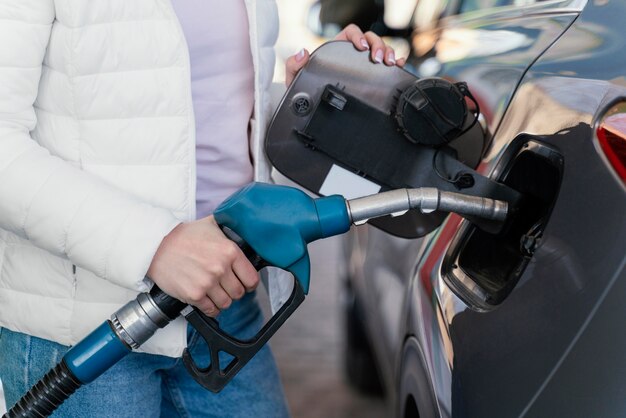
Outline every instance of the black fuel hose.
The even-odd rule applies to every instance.
[[[3,417],[8,418],[41,418],[49,416],[56,409],[82,385],[69,369],[63,360],[52,369],[29,390]]]
[[[82,385],[90,382],[131,351],[132,347],[118,334],[123,326],[119,320],[122,311],[130,307],[131,312],[137,312],[136,308],[141,308],[141,302],[149,298],[166,318],[162,318],[160,323],[144,329],[145,335],[133,334],[147,340],[157,328],[162,327],[180,315],[181,310],[188,305],[168,295],[155,285],[148,294],[140,294],[137,299],[128,303],[113,315],[113,319],[104,323],[68,351],[60,362],[41,379],[3,416],[7,418],[27,417],[37,418],[46,417],[51,414]],[[144,341],[135,341],[136,345],[140,345]]]

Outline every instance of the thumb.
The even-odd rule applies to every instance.
[[[285,83],[288,88],[295,77],[300,70],[305,66],[309,59],[309,54],[306,49],[302,49],[294,55],[289,58],[286,62],[286,70]]]

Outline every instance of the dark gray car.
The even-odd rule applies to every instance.
[[[510,186],[528,197],[514,224],[503,234],[487,234],[454,215],[422,240],[399,239],[370,226],[355,229],[349,238],[346,251],[349,261],[346,304],[348,345],[347,367],[351,379],[363,387],[371,387],[377,369],[396,417],[626,417],[626,334],[618,326],[626,314],[626,1],[481,1],[437,2],[421,0],[416,15],[439,10],[456,13],[419,32],[413,39],[414,52],[411,70],[420,76],[441,76],[454,81],[466,81],[480,105],[486,145],[478,171]]]

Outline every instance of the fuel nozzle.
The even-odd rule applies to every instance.
[[[441,191],[437,188],[426,188],[399,189],[346,201],[351,222],[356,225],[362,224],[371,219],[387,215],[398,216],[405,214],[409,209],[418,209],[424,213],[429,213],[435,211],[453,212],[481,224],[480,226],[493,232],[497,232],[506,220],[509,209],[506,201],[451,192]]]

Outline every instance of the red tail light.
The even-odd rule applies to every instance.
[[[602,121],[597,130],[597,135],[600,145],[608,160],[622,181],[626,183],[626,113],[624,113],[623,105],[618,105],[612,109]],[[618,110],[618,108],[622,111],[619,113],[613,113],[614,110]]]

